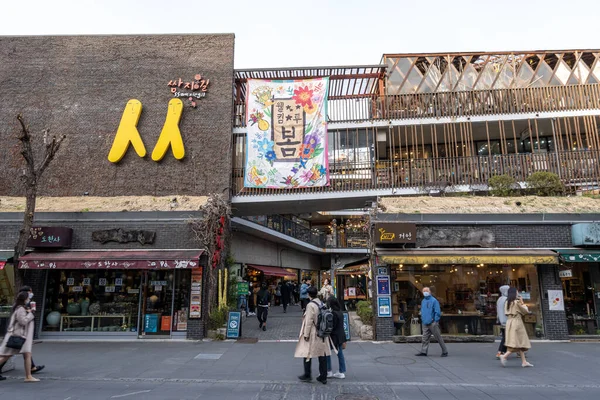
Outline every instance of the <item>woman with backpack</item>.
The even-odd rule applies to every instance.
[[[15,303],[12,310],[12,315],[3,341],[0,347],[0,364],[4,363],[12,356],[18,354],[22,354],[24,358],[25,375],[25,382],[39,382],[39,380],[33,377],[31,373],[32,348],[34,332],[34,315],[35,309],[29,309],[25,307],[29,301],[30,297],[28,292],[23,291],[18,293]]]
[[[332,350],[337,353],[339,365],[339,371],[335,373],[332,372],[331,356],[327,356],[327,376],[328,378],[332,377],[340,379],[345,379],[346,366],[343,351],[346,347],[347,340],[344,328],[344,318],[339,301],[334,297],[329,297],[327,301],[327,306],[332,310],[333,316],[333,330],[330,336],[331,340]]]

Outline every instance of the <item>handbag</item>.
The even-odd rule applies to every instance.
[[[6,347],[17,350],[21,350],[26,341],[25,337],[15,335],[11,335],[8,340],[6,344]],[[13,313],[11,327],[7,330],[7,334],[9,332],[14,332],[14,326],[16,321],[14,313]]]

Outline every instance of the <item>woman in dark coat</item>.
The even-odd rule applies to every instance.
[[[333,373],[332,370],[331,356],[327,356],[327,376],[341,379],[345,379],[346,366],[343,351],[346,347],[346,336],[344,328],[344,319],[340,304],[336,298],[332,296],[327,299],[327,305],[332,311],[334,319],[334,327],[330,337],[332,345],[334,346],[333,351],[338,353],[337,354],[339,365],[339,372]]]

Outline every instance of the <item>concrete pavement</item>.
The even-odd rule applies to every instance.
[[[296,377],[302,372],[301,361],[293,358],[294,343],[261,342],[250,344],[235,342],[154,342],[141,340],[134,342],[97,343],[41,343],[34,346],[35,361],[48,367],[39,376],[42,382],[35,384],[22,384],[23,370],[21,358],[17,360],[17,369],[5,375],[10,379],[0,383],[0,398],[69,399],[264,399],[357,399],[361,396],[368,399],[570,399],[600,399],[600,345],[593,343],[534,343],[529,358],[536,367],[523,370],[518,360],[512,359],[506,369],[494,357],[497,344],[449,344],[450,358],[440,358],[438,345],[432,344],[430,357],[414,357],[419,346],[407,344],[351,342],[346,351],[348,369],[346,381],[330,379],[328,384],[298,382]],[[315,374],[317,366],[313,363]]]

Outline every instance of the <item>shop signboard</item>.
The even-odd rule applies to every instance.
[[[570,278],[573,276],[572,269],[569,269],[565,270],[559,271],[559,277],[562,278]]]
[[[387,275],[381,275],[376,277],[377,283],[377,295],[380,296],[387,296],[391,294],[390,291],[390,277]]]
[[[349,341],[351,340],[351,336],[349,318],[349,314],[346,312],[344,312],[343,315],[343,320],[345,336],[346,340]]]
[[[595,246],[600,245],[600,223],[581,223],[572,225],[572,238],[573,246]]]
[[[202,268],[197,268],[192,270],[191,277],[191,289],[190,304],[189,319],[196,319],[201,318],[202,279]]]
[[[240,296],[244,295],[248,295],[249,290],[249,286],[248,282],[240,282],[238,283],[237,284],[237,295]]]
[[[237,311],[228,312],[227,332],[226,336],[227,338],[236,339],[241,336],[241,312]]]
[[[387,269],[387,267],[378,267],[378,275],[386,275],[388,274]]]
[[[375,223],[375,244],[405,244],[416,243],[417,233],[416,224],[406,223]]]
[[[34,227],[30,229],[30,235],[27,244],[28,247],[43,248],[70,248],[71,246],[73,229],[64,227]]]
[[[552,311],[565,311],[564,304],[563,291],[561,290],[548,290],[549,310]]]
[[[378,310],[378,317],[392,317],[391,308],[391,296],[378,296],[377,298]]]

